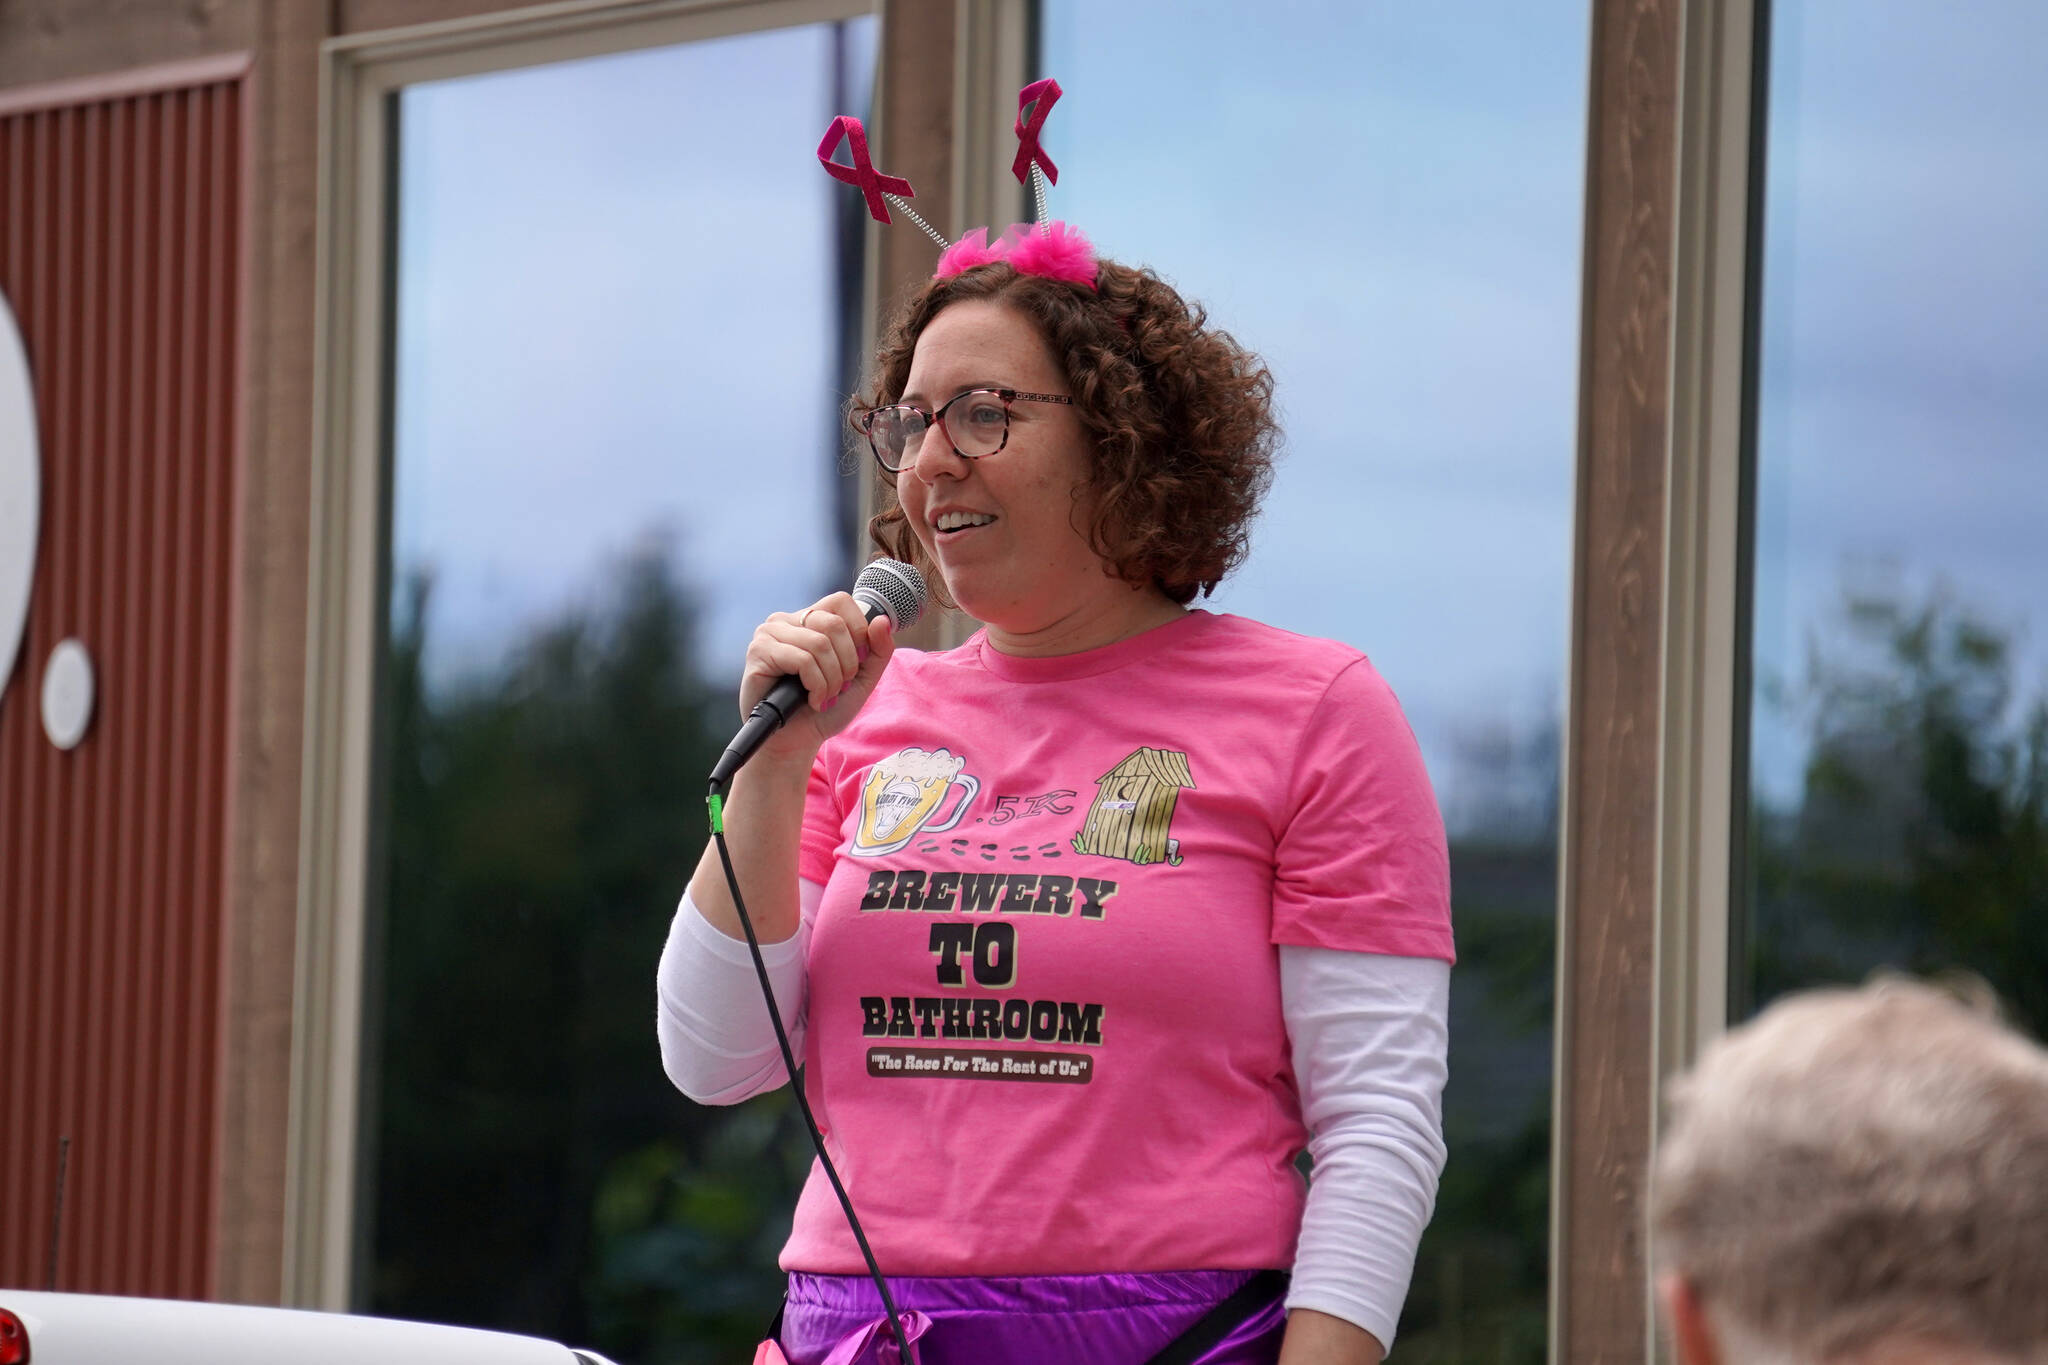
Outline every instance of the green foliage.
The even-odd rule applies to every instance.
[[[645,1363],[744,1359],[772,1314],[782,1285],[773,1264],[809,1154],[785,1092],[724,1112],[690,1106],[662,1081],[652,1033],[652,963],[705,834],[704,777],[730,725],[728,698],[699,680],[689,658],[695,613],[658,556],[623,564],[613,599],[537,633],[501,674],[446,690],[423,683],[431,585],[413,582],[387,667],[385,885],[371,1152],[377,1170],[368,1306],[381,1312],[543,1333]],[[1858,979],[1880,964],[1927,972],[1963,966],[1982,974],[2038,1033],[2048,1020],[2048,749],[2048,701],[2017,702],[2007,638],[1939,594],[1920,604],[1853,596],[1790,700],[1813,739],[1800,802],[1789,810],[1756,809],[1749,969],[1759,1000],[1814,981]],[[1495,843],[1468,833],[1452,847],[1461,966],[1454,980],[1448,1164],[1404,1318],[1400,1356],[1415,1362],[1539,1361],[1544,1353],[1549,1197],[1549,1041],[1554,975],[1555,805]],[[1555,743],[1513,759],[1516,789],[1555,790]]]
[[[1398,1358],[1421,1365],[1542,1361],[1546,1352],[1550,1175],[1550,1055],[1555,973],[1555,826],[1510,842],[1453,841],[1451,855],[1459,965],[1453,977],[1450,1078],[1445,1097],[1447,1157],[1434,1215],[1422,1241],[1396,1347]]]
[[[586,616],[569,615],[533,635],[499,673],[441,690],[424,683],[432,588],[413,581],[391,645],[384,708],[389,804],[381,814],[388,870],[382,908],[371,1149],[376,1171],[367,1306],[377,1312],[547,1334],[640,1362],[745,1358],[781,1296],[773,1260],[802,1171],[802,1133],[784,1133],[779,1097],[724,1112],[693,1107],[665,1083],[654,1038],[653,972],[672,912],[705,839],[704,778],[731,724],[728,698],[699,679],[690,659],[695,613],[659,555],[642,555],[619,565],[613,595]]]
[[[623,1358],[703,1364],[749,1359],[771,1316],[781,1286],[772,1269],[788,1224],[790,1203],[810,1163],[810,1146],[785,1089],[734,1110],[693,1156],[675,1141],[661,1140],[618,1157],[607,1170],[596,1195],[593,1222],[597,1247],[584,1283],[596,1337]]]
[[[704,841],[704,776],[733,724],[726,690],[700,682],[690,658],[695,612],[658,556],[623,564],[611,599],[534,634],[501,672],[451,688],[425,685],[432,585],[410,583],[385,675],[385,896],[373,1117],[374,1202],[367,1306],[377,1312],[547,1334],[645,1365],[745,1360],[776,1308],[782,1284],[774,1263],[810,1153],[786,1091],[725,1111],[690,1106],[665,1084],[653,1037],[653,970],[671,913]],[[1548,1066],[1554,948],[1554,805],[1532,826],[1497,844],[1463,838],[1452,851],[1462,965],[1455,979],[1448,1167],[1404,1321],[1401,1357],[1419,1362],[1540,1360],[1544,1341],[1549,1141]],[[1555,788],[1555,740],[1524,756],[1521,785]]]
[[[2023,699],[2014,685],[2011,644],[2001,632],[1938,590],[1919,603],[1875,593],[1849,593],[1825,650],[1815,646],[1793,702],[1814,736],[1800,806],[1794,811],[1759,810],[1755,817],[1756,879],[1748,963],[1758,1005],[1787,990],[1820,982],[1857,980],[1883,965],[1923,974],[1963,969],[1981,975],[2037,1035],[2048,1023],[2048,881],[2048,696]]]
[[[1400,1359],[1427,1365],[1543,1361],[1547,1346],[1547,1252],[1549,1217],[1550,1124],[1547,1108],[1509,1141],[1452,1140],[1452,1151],[1440,1185],[1436,1212],[1420,1249],[1396,1351]]]

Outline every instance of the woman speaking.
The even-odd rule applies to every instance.
[[[1071,227],[1045,222],[994,243],[963,239],[885,333],[873,393],[853,415],[895,496],[870,529],[879,548],[916,565],[984,629],[951,651],[903,650],[844,593],[769,618],[754,633],[739,690],[743,715],[780,676],[799,677],[810,701],[738,773],[723,810],[731,854],[828,1149],[904,1316],[921,1315],[923,1365],[1375,1362],[1390,1344],[1444,1156],[1439,1126],[1451,940],[1445,834],[1413,736],[1390,689],[1356,649],[1189,606],[1242,560],[1277,438],[1266,368],[1151,272],[1097,259]],[[720,861],[707,850],[675,919],[659,971],[659,1034],[668,1075],[697,1102],[731,1104],[787,1083]],[[791,1279],[778,1342],[792,1365],[843,1359],[887,1316],[832,1192],[814,1167],[781,1260]]]

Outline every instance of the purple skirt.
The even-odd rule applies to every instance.
[[[1142,1365],[1253,1276],[1251,1270],[1060,1276],[980,1277],[891,1277],[888,1283],[898,1311],[913,1322],[912,1339],[920,1365]],[[897,1365],[897,1351],[874,1286],[866,1277],[791,1273],[779,1340],[790,1365],[824,1365],[828,1359]],[[1275,1365],[1287,1321],[1282,1297],[1260,1306],[1199,1359],[1199,1365]]]

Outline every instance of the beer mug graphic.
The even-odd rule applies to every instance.
[[[913,746],[875,763],[863,787],[859,823],[849,852],[857,856],[879,857],[904,849],[918,833],[940,833],[956,827],[979,792],[978,780],[962,772],[965,760],[943,748],[929,753]],[[931,823],[955,788],[961,793],[943,823]]]

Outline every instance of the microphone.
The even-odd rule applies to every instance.
[[[881,558],[867,565],[859,574],[851,593],[869,623],[886,614],[898,631],[913,625],[921,617],[927,601],[927,587],[918,569],[905,562]],[[799,677],[788,674],[777,680],[754,708],[711,772],[710,785],[715,792],[723,789],[735,773],[805,702],[806,690]]]

